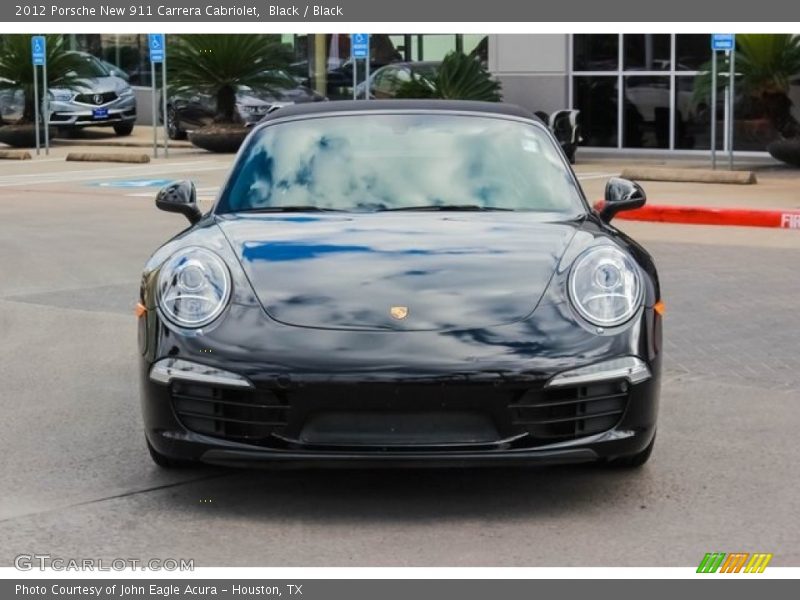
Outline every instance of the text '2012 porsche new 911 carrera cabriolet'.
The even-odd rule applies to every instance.
[[[169,468],[201,462],[224,465],[489,465],[591,462],[636,467],[648,460],[655,438],[660,382],[662,305],[655,263],[643,248],[608,223],[618,211],[642,207],[646,195],[636,183],[612,177],[601,209],[590,207],[565,156],[545,124],[526,111],[510,105],[478,102],[389,100],[318,103],[283,108],[269,115],[247,138],[212,209],[201,214],[192,182],[174,182],[157,193],[157,207],[186,215],[192,225],[158,249],[145,266],[137,309],[144,423],[148,447],[155,463]]]

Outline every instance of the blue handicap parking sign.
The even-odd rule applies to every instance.
[[[150,61],[156,63],[163,62],[165,54],[165,38],[164,34],[148,34],[148,43],[149,47]]]
[[[712,34],[712,49],[715,51],[733,50],[735,45],[735,34]]]
[[[46,38],[43,36],[32,36],[31,43],[32,61],[33,65],[42,66],[46,65]]]
[[[369,53],[369,34],[351,34],[351,55],[353,59],[363,59],[368,57]]]

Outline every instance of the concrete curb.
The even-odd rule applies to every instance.
[[[755,173],[751,171],[732,171],[701,169],[682,169],[666,168],[635,167],[623,169],[621,177],[632,180],[649,181],[683,182],[700,183],[741,184],[756,184],[757,180]]]
[[[707,207],[665,205],[647,205],[639,209],[617,213],[615,218],[623,220],[705,225],[761,227],[800,230],[800,210],[764,210],[723,207],[717,208]],[[597,210],[602,209],[604,202],[599,200],[594,206]]]
[[[104,162],[139,163],[150,163],[150,158],[148,154],[136,153],[81,153],[71,152],[66,157],[66,161]]]
[[[28,151],[22,150],[0,150],[0,159],[9,160],[31,160],[31,155]]]

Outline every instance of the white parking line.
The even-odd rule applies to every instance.
[[[219,190],[218,185],[213,187],[197,187],[196,190],[198,198],[205,199],[214,199]],[[133,192],[125,194],[126,197],[153,197],[155,194],[155,190],[144,192],[145,191]]]
[[[28,166],[35,165],[43,163],[58,162],[64,162],[64,157],[52,158],[37,158],[33,155],[32,159],[18,162],[13,166]]]

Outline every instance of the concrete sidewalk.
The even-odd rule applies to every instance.
[[[771,159],[749,158],[735,162],[735,170],[754,170],[758,179],[757,184],[745,185],[649,181],[641,183],[647,194],[649,205],[669,205],[716,208],[740,208],[764,210],[800,210],[800,170],[779,163]],[[588,199],[593,203],[603,198],[605,184],[609,177],[617,176],[627,167],[635,166],[639,167],[646,166],[693,169],[708,169],[708,158],[689,159],[683,158],[628,158],[616,157],[600,158],[590,155],[583,159],[579,150],[578,163],[575,168]]]

